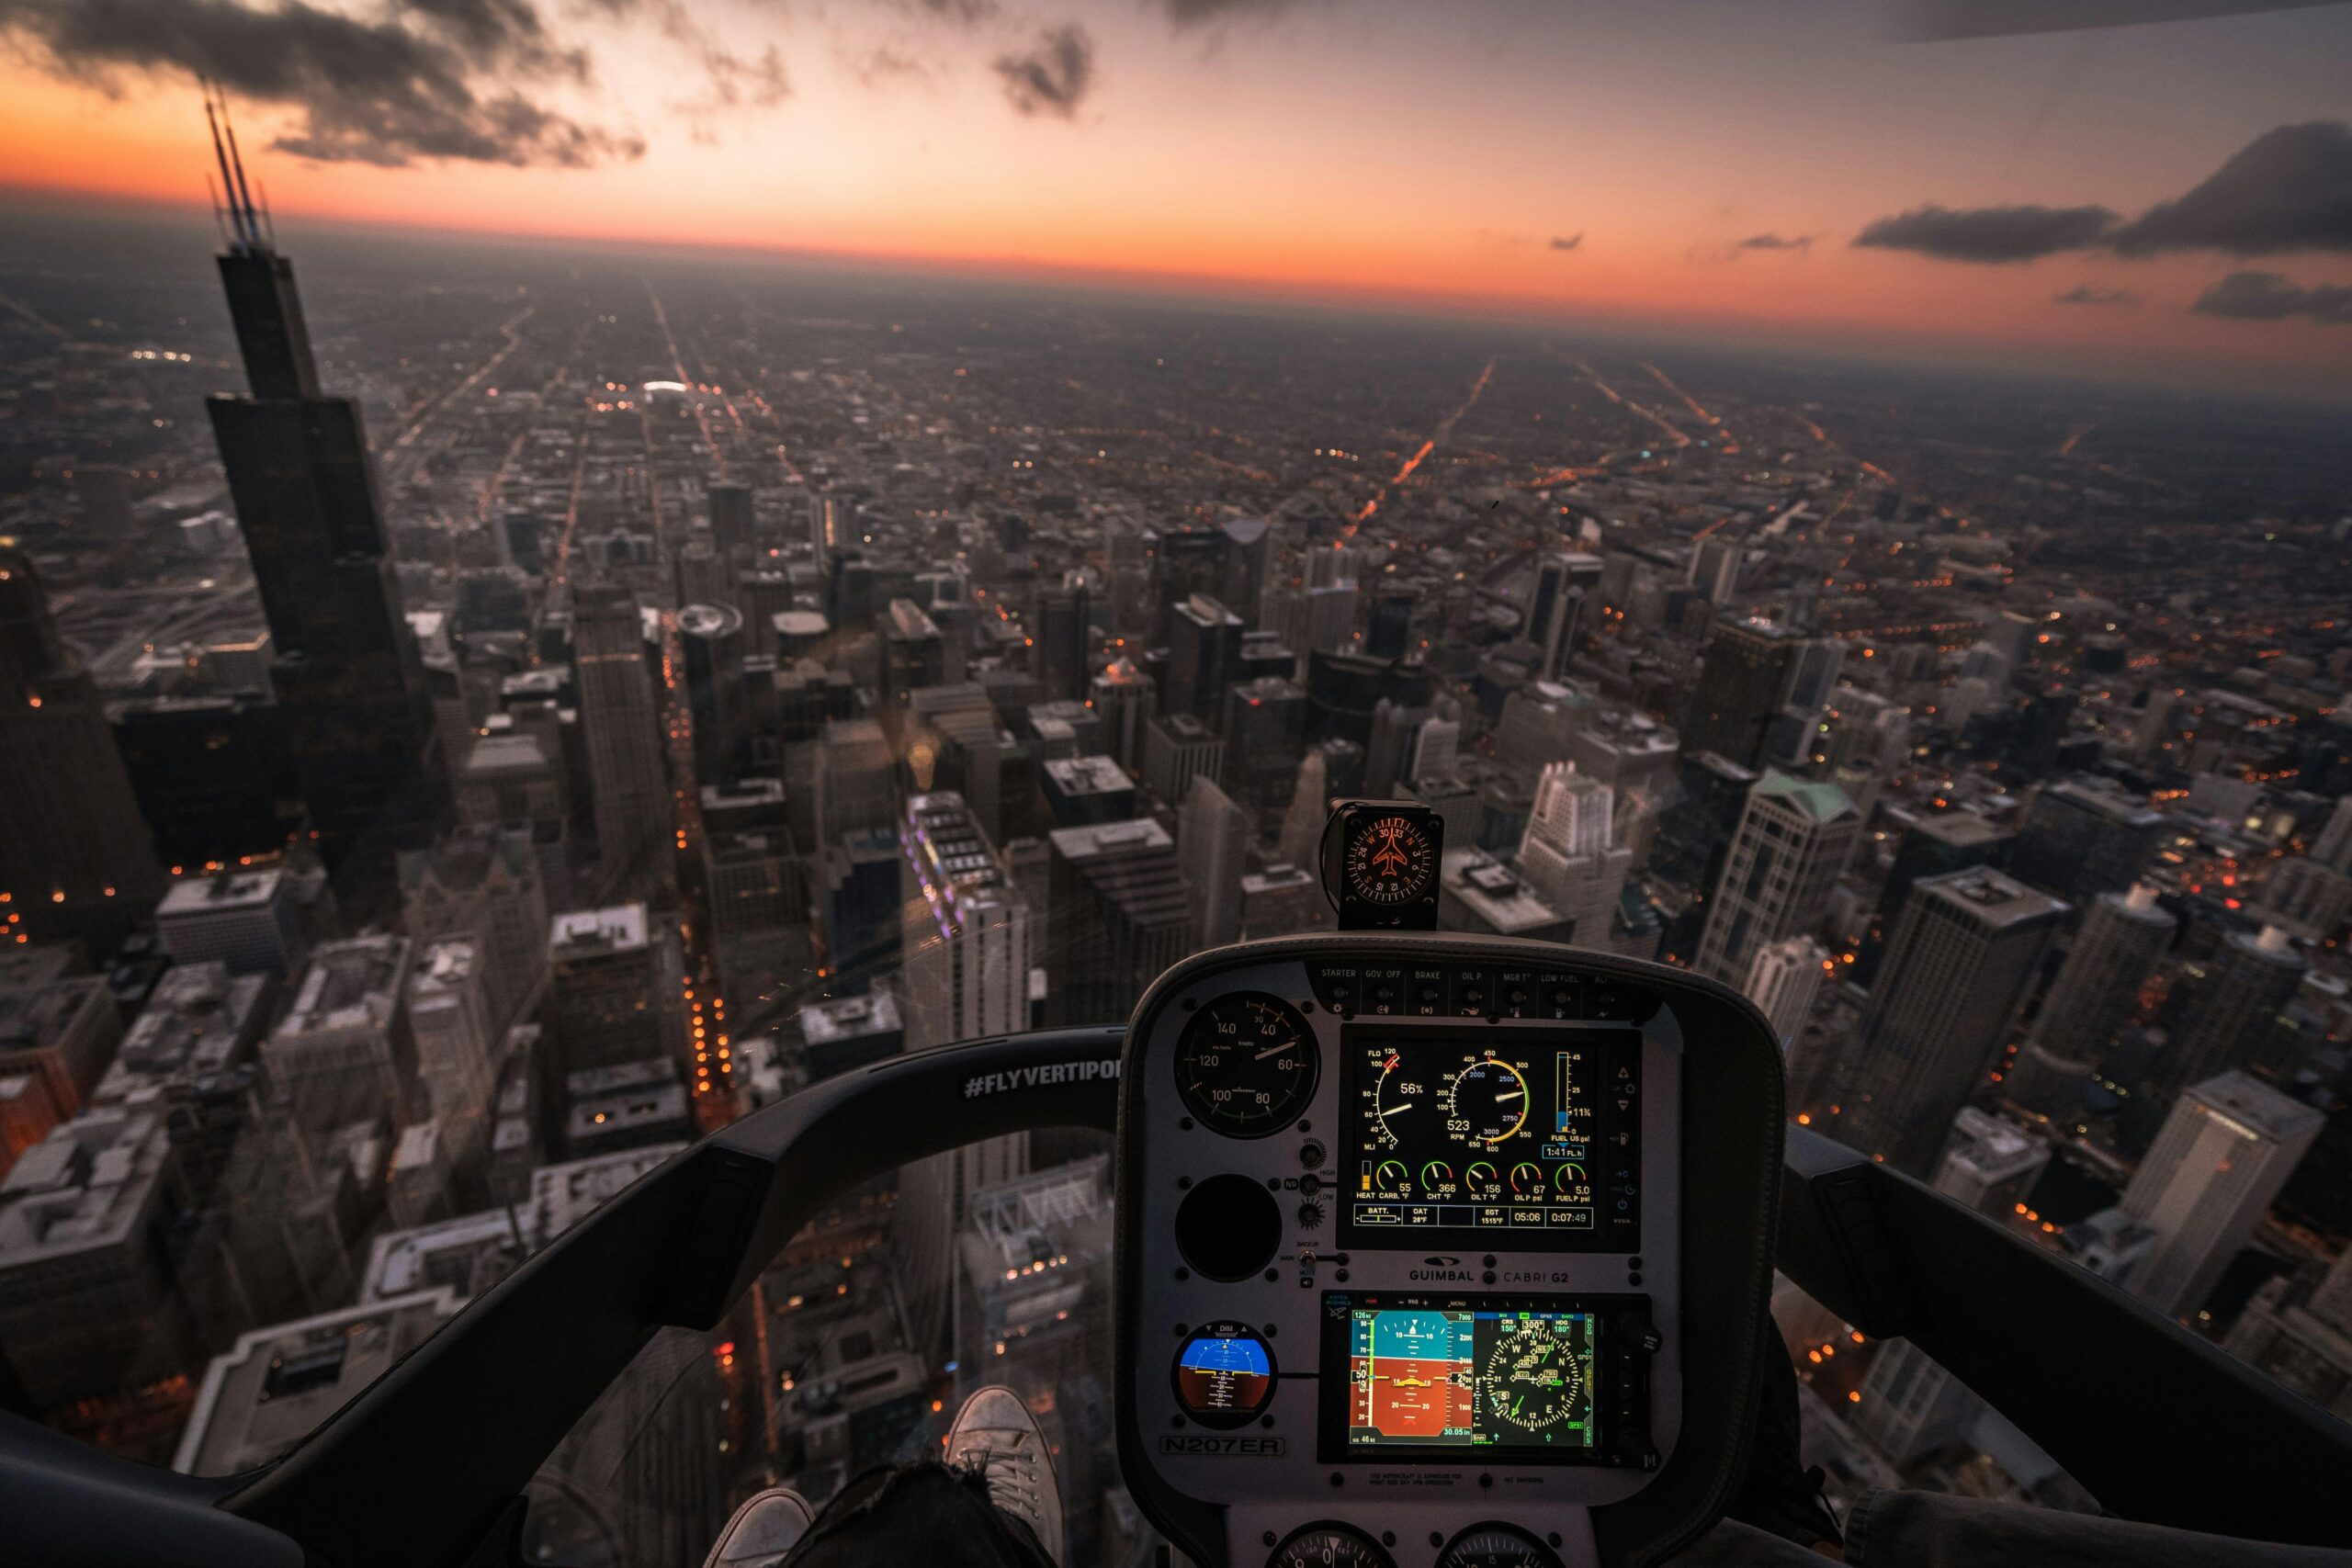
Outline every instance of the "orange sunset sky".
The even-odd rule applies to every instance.
[[[201,203],[209,157],[193,67],[221,79],[289,249],[305,220],[912,258],[1192,280],[1217,287],[1701,329],[2330,396],[2352,393],[2352,4],[2021,38],[1923,39],[1904,0],[1454,0],[1451,5],[1344,0],[765,0],[695,6],[670,0],[0,0],[0,181],[19,201],[67,195],[131,203]],[[1991,225],[1857,245],[1871,224],[1931,205]],[[2139,244],[2135,220],[2212,180],[2199,216]]]

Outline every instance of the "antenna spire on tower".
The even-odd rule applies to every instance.
[[[208,123],[221,179],[233,247],[261,251],[269,248],[255,204],[244,176],[224,93],[209,78],[199,77]]]

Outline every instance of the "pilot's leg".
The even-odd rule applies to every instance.
[[[1822,1495],[1823,1471],[1802,1464],[1800,1405],[1793,1367],[1777,1327],[1769,1318],[1763,1326],[1759,1357],[1764,1368],[1764,1385],[1746,1475],[1726,1514],[1729,1520],[1819,1556],[1836,1557],[1844,1540],[1838,1522]]]
[[[723,1532],[705,1568],[1058,1568],[1063,1527],[1057,1483],[1045,1438],[1021,1400],[1008,1390],[991,1386],[967,1399],[945,1440],[945,1463],[931,1461],[872,1470],[854,1479],[810,1521],[796,1494],[763,1493],[743,1506]],[[802,1510],[793,1517],[783,1498]]]

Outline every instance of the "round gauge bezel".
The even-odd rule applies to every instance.
[[[1197,1124],[1222,1136],[1241,1140],[1261,1139],[1287,1130],[1310,1106],[1320,1080],[1321,1049],[1312,1028],[1297,1007],[1280,997],[1262,991],[1237,991],[1222,994],[1204,1003],[1187,1019],[1171,1056],[1175,1088],[1186,1111]],[[1261,1124],[1255,1117],[1244,1128],[1227,1124],[1221,1112],[1187,1078],[1197,1033],[1218,1010],[1235,1006],[1250,1007],[1259,1005],[1272,1008],[1294,1031],[1306,1057],[1306,1069],[1297,1083],[1285,1092],[1285,1099]]]
[[[1437,846],[1425,823],[1404,811],[1373,808],[1351,817],[1346,826],[1340,867],[1347,895],[1362,903],[1383,909],[1400,908],[1430,896],[1439,874]],[[1412,874],[1391,881],[1362,874],[1358,867],[1359,855],[1368,853],[1371,835],[1390,820],[1398,823],[1402,830],[1412,835],[1417,848],[1411,856]]]
[[[1276,1545],[1267,1559],[1267,1568],[1276,1568],[1283,1562],[1284,1554],[1313,1538],[1328,1534],[1345,1541],[1351,1548],[1360,1549],[1362,1556],[1333,1561],[1340,1568],[1396,1568],[1395,1559],[1378,1540],[1355,1527],[1335,1520],[1318,1520],[1295,1529]]]
[[[1509,1340],[1499,1340],[1489,1353],[1486,1361],[1477,1368],[1474,1377],[1492,1405],[1491,1419],[1501,1421],[1501,1390],[1498,1388],[1498,1368],[1505,1354]],[[1566,1368],[1575,1381],[1574,1392],[1566,1396],[1565,1405],[1547,1426],[1555,1425],[1571,1412],[1581,1400],[1597,1400],[1597,1392],[1586,1386],[1587,1373],[1569,1348],[1563,1342],[1559,1348],[1566,1359]],[[1544,1428],[1513,1420],[1512,1425],[1528,1433],[1539,1432]],[[1513,1337],[1524,1337],[1529,1331],[1524,1324],[1513,1333]],[[1546,1338],[1557,1338],[1547,1334]]]
[[[1535,1568],[1562,1568],[1562,1559],[1554,1548],[1524,1528],[1500,1521],[1483,1521],[1465,1528],[1450,1540],[1436,1559],[1435,1568],[1465,1568],[1464,1554],[1467,1552],[1476,1538],[1492,1535],[1506,1536],[1518,1547],[1531,1553]]]
[[[1261,1329],[1238,1320],[1218,1319],[1194,1326],[1179,1343],[1170,1362],[1170,1382],[1179,1413],[1194,1424],[1216,1430],[1234,1429],[1259,1421],[1269,1408],[1280,1386],[1280,1365],[1272,1346]],[[1247,1339],[1258,1346],[1265,1357],[1268,1368],[1266,1396],[1248,1411],[1205,1412],[1195,1411],[1186,1400],[1182,1382],[1183,1355],[1196,1342],[1204,1338]]]
[[[1464,1063],[1447,1081],[1443,1091],[1448,1119],[1462,1119],[1457,1103],[1464,1079],[1490,1068],[1498,1069],[1518,1084],[1521,1105],[1517,1118],[1510,1126],[1489,1138],[1475,1129],[1453,1135],[1472,1148],[1492,1153],[1526,1128],[1532,1099],[1525,1075],[1514,1064],[1490,1055]]]

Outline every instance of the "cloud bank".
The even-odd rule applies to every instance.
[[[0,32],[54,74],[118,94],[125,73],[206,75],[239,96],[292,107],[301,123],[276,141],[277,148],[314,160],[400,166],[421,159],[575,167],[642,155],[642,139],[619,130],[585,123],[547,102],[542,88],[588,81],[586,54],[559,46],[530,0],[415,0],[369,20],[290,0],[263,10],[228,0],[0,0]]]

